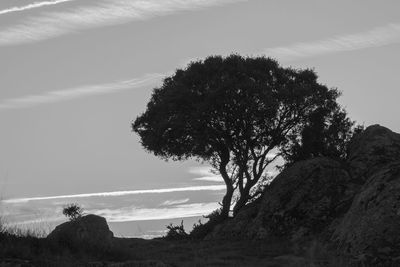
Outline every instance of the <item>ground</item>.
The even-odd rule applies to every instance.
[[[313,241],[300,245],[294,245],[282,240],[244,241],[215,241],[175,240],[155,239],[149,240],[134,238],[115,238],[113,249],[107,253],[85,252],[75,249],[71,251],[61,247],[53,247],[44,239],[26,238],[12,239],[3,239],[0,245],[0,266],[89,266],[93,267],[102,266],[143,266],[233,266],[264,266],[269,267],[278,266],[346,266],[343,261],[336,258],[331,253],[327,253],[326,248],[321,246],[319,242]]]

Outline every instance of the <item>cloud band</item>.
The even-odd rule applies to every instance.
[[[7,203],[20,203],[32,201],[47,200],[57,199],[78,198],[101,197],[111,197],[128,195],[145,194],[151,194],[170,193],[174,192],[197,191],[218,191],[226,189],[225,185],[209,185],[205,186],[195,186],[176,188],[153,189],[141,190],[120,191],[106,192],[92,193],[78,194],[64,195],[41,197],[21,198],[7,199],[0,202]]]

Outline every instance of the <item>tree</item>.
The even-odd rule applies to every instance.
[[[83,208],[77,204],[73,203],[72,203],[70,204],[69,204],[63,208],[63,214],[67,217],[72,221],[74,221],[81,217],[82,217],[83,212]]]
[[[178,69],[172,76],[165,78],[161,87],[155,88],[145,112],[136,118],[132,126],[141,139],[141,143],[146,150],[164,159],[181,160],[191,158],[210,163],[213,168],[220,173],[226,185],[226,193],[222,201],[221,217],[228,217],[232,205],[234,215],[254,197],[252,188],[262,179],[266,177],[266,167],[280,155],[272,155],[273,151],[293,144],[293,136],[300,135],[311,116],[321,109],[329,111],[337,108],[336,98],[340,95],[338,91],[319,84],[315,72],[309,69],[304,70],[280,67],[275,60],[264,57],[244,57],[237,55],[231,55],[227,57],[211,56],[202,61],[191,62],[185,69]]]
[[[289,137],[290,142],[289,142],[281,149],[283,157],[286,161],[285,166],[289,166],[295,162],[319,156],[324,156],[339,159],[345,159],[347,156],[347,145],[354,134],[360,126],[354,127],[355,123],[348,118],[346,111],[338,105],[331,109],[323,108],[319,108],[310,114],[303,127],[300,135],[293,135]]]

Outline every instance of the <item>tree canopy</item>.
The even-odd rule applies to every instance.
[[[182,160],[193,158],[207,162],[219,172],[226,185],[226,193],[222,202],[222,216],[227,217],[232,205],[234,214],[255,197],[252,190],[257,183],[267,176],[266,168],[281,154],[271,154],[276,150],[286,152],[287,156],[295,152],[294,145],[300,146],[302,133],[306,137],[307,126],[312,133],[317,128],[320,135],[326,119],[341,110],[335,99],[341,94],[336,90],[318,83],[316,73],[310,69],[297,69],[281,67],[275,60],[264,57],[243,57],[239,55],[231,55],[227,57],[212,56],[191,63],[184,69],[178,69],[172,76],[165,78],[162,85],[154,90],[145,112],[136,118],[132,126],[134,131],[140,136],[143,147],[148,151],[164,159]]]

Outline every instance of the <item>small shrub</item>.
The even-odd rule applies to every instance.
[[[202,239],[214,229],[214,227],[221,223],[223,221],[223,217],[221,215],[222,211],[221,209],[217,209],[210,213],[210,214],[203,216],[204,218],[209,219],[206,223],[203,224],[200,219],[197,224],[195,223],[191,232],[190,233],[190,237],[194,239]]]
[[[172,223],[166,227],[168,230],[167,235],[164,237],[167,239],[173,240],[177,240],[184,239],[188,237],[188,235],[184,229],[183,222],[183,220],[182,220],[180,225],[173,225]]]
[[[72,221],[73,221],[81,217],[82,217],[83,213],[83,208],[78,205],[79,204],[71,203],[73,204],[69,204],[63,208],[63,214],[67,217]]]

